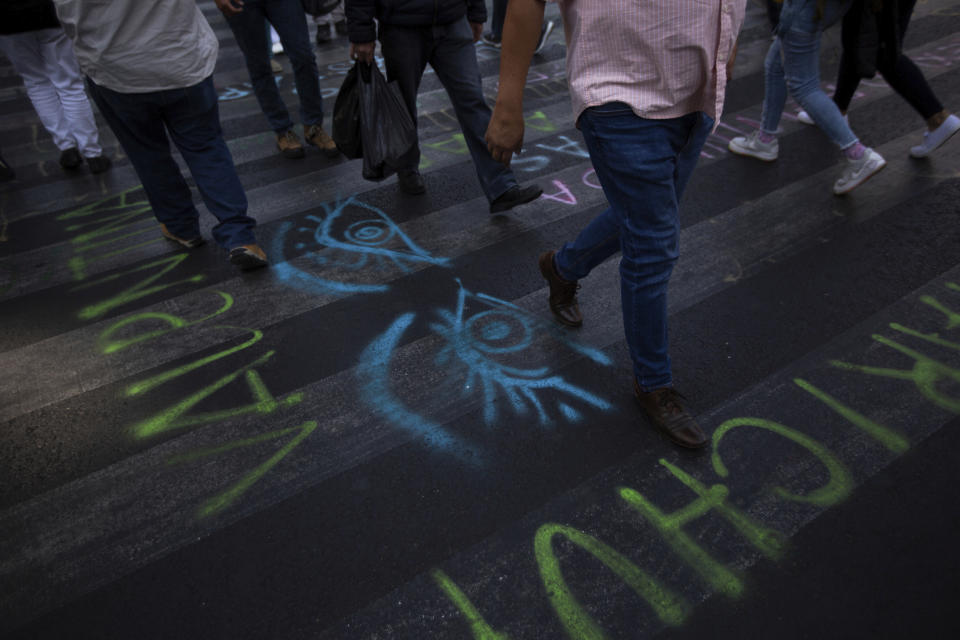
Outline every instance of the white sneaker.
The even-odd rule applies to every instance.
[[[728,144],[728,149],[734,153],[741,155],[752,157],[769,162],[777,159],[779,148],[778,141],[775,137],[771,142],[767,143],[760,140],[760,130],[755,130],[747,136],[739,136],[732,139]]]
[[[960,129],[960,118],[951,114],[938,128],[932,131],[924,133],[923,144],[910,148],[910,156],[917,158],[923,158],[927,156],[942,145]]]
[[[540,37],[534,52],[535,54],[541,52],[555,25],[554,21],[548,21],[542,25]]]
[[[857,160],[846,158],[848,164],[841,176],[834,184],[834,194],[839,195],[848,193],[874,175],[886,166],[886,161],[882,156],[868,147],[861,158]]]

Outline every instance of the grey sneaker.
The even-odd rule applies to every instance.
[[[915,146],[910,149],[910,156],[917,158],[922,158],[926,157],[933,151],[941,146],[955,134],[960,128],[960,118],[952,114],[936,129],[929,132],[925,132],[922,144]]]
[[[848,193],[874,175],[886,166],[886,161],[882,156],[868,147],[861,158],[856,160],[847,158],[847,165],[839,179],[834,184],[834,194],[841,195]]]
[[[767,144],[759,139],[760,131],[756,130],[747,136],[739,136],[732,139],[728,144],[728,149],[734,153],[759,159],[768,162],[777,160],[779,147],[777,138]]]

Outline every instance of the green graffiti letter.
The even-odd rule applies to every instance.
[[[254,368],[266,363],[276,352],[269,351],[258,359],[224,376],[181,401],[149,418],[138,423],[132,428],[134,435],[139,438],[153,436],[169,430],[217,422],[249,413],[270,414],[280,408],[299,403],[302,399],[302,393],[291,394],[279,402],[269,391]],[[249,404],[229,409],[186,415],[194,406],[236,380],[243,375],[254,400]]]
[[[911,370],[905,370],[858,365],[840,361],[830,361],[832,366],[845,370],[883,377],[906,380],[913,382],[922,395],[938,406],[953,413],[960,413],[960,399],[952,398],[936,389],[939,382],[952,382],[960,385],[960,370],[941,363],[927,356],[883,336],[873,335],[873,339],[906,355],[915,361]],[[912,334],[934,343],[953,348],[958,348],[956,344],[936,337],[915,332]]]
[[[909,449],[909,441],[903,436],[894,430],[877,423],[819,389],[803,379],[795,378],[793,382],[860,429],[878,441],[891,451],[898,453],[902,453]]]
[[[707,487],[679,468],[661,458],[660,463],[686,486],[699,496],[695,501],[680,509],[668,514],[664,513],[638,492],[629,488],[619,488],[619,495],[633,508],[653,524],[678,555],[710,585],[719,592],[729,597],[737,597],[742,594],[743,584],[737,576],[700,546],[682,529],[685,525],[713,510],[726,519],[766,556],[776,558],[780,556],[785,543],[778,532],[762,527],[744,514],[726,503],[729,492],[727,487],[719,484]]]
[[[548,523],[541,526],[535,535],[534,548],[542,579],[552,606],[559,617],[568,635],[576,640],[599,640],[605,637],[603,631],[573,595],[565,581],[557,558],[552,547],[552,538],[558,534],[593,556],[610,569],[651,606],[661,621],[672,626],[679,626],[685,620],[689,608],[684,600],[663,587],[620,553],[593,537],[570,527],[554,523]]]
[[[544,112],[539,110],[524,119],[526,126],[538,131],[547,132],[552,132],[556,130],[556,126],[548,119]]]
[[[208,517],[222,511],[231,505],[244,493],[290,453],[317,428],[316,421],[309,421],[299,426],[280,430],[254,437],[233,442],[219,447],[197,451],[186,455],[171,458],[167,463],[174,464],[222,453],[239,448],[255,445],[284,436],[292,432],[299,431],[297,435],[267,460],[246,474],[239,481],[223,492],[209,499],[200,508],[197,515],[201,518]]]
[[[823,507],[839,503],[849,496],[853,487],[852,476],[845,466],[825,447],[816,440],[800,432],[775,422],[758,418],[735,418],[724,422],[714,433],[712,438],[713,450],[711,459],[715,472],[722,477],[730,475],[719,454],[719,443],[730,430],[741,427],[752,427],[769,431],[788,439],[806,449],[811,453],[827,468],[830,478],[827,484],[806,495],[797,495],[789,492],[781,487],[774,487],[774,491],[778,496],[791,501],[808,503]]]
[[[960,327],[960,314],[950,309],[932,296],[926,295],[920,298],[921,302],[939,311],[945,315],[947,319],[946,329],[951,330]],[[957,287],[954,283],[948,283],[948,287],[952,286]]]
[[[152,269],[164,265],[159,271],[150,275],[134,285],[99,303],[85,307],[78,313],[78,317],[83,320],[89,320],[98,318],[116,308],[171,287],[186,283],[194,283],[202,281],[206,276],[199,274],[168,284],[149,286],[177,267],[189,255],[184,253],[155,261],[75,287],[74,291],[84,289],[120,279],[129,274]]]
[[[110,354],[126,348],[133,344],[151,339],[179,329],[199,324],[224,313],[232,307],[234,301],[232,296],[226,293],[217,291],[216,293],[223,299],[223,305],[216,311],[195,321],[187,321],[171,314],[152,312],[139,313],[123,319],[112,325],[100,334],[99,341],[100,350],[105,354]],[[113,335],[127,326],[142,322],[149,322],[158,321],[167,324],[166,328],[162,328],[149,331],[127,338],[114,339]]]
[[[475,640],[508,640],[509,636],[494,631],[482,616],[470,600],[445,572],[439,569],[435,569],[430,574],[439,587],[465,617],[470,625],[471,631]]]
[[[439,142],[425,143],[425,146],[434,149],[457,155],[463,155],[468,153],[469,149],[466,144],[464,135],[460,132],[452,135],[448,138]]]

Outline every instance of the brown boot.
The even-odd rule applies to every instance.
[[[634,389],[636,398],[642,409],[654,426],[668,437],[673,443],[685,448],[696,449],[702,448],[708,444],[709,439],[685,408],[682,403],[685,398],[672,387],[662,388],[647,392],[643,392],[634,378]]]
[[[298,138],[292,129],[277,136],[277,146],[280,152],[284,157],[294,159],[303,158],[305,154],[304,149]]]
[[[327,157],[334,158],[339,155],[339,151],[333,139],[325,132],[321,126],[315,125],[304,126],[304,135],[307,142],[312,145],[320,149]]]
[[[269,264],[267,257],[261,248],[255,244],[249,244],[235,247],[230,250],[229,257],[230,262],[245,271],[267,266]]]
[[[549,251],[542,254],[539,259],[540,272],[547,281],[550,289],[549,302],[550,309],[559,322],[570,327],[580,327],[582,323],[582,316],[577,302],[576,293],[579,288],[577,281],[566,281],[556,271],[554,264],[555,251]]]

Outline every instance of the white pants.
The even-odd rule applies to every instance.
[[[0,48],[23,80],[28,95],[42,123],[53,139],[55,145],[62,150],[76,147],[84,157],[96,157],[102,155],[94,114],[84,89],[83,79],[70,42],[62,28],[52,28],[11,35],[0,36]]]

